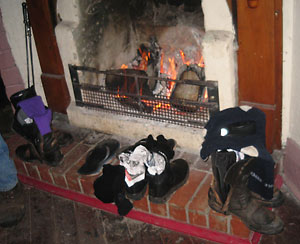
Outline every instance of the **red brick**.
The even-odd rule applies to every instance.
[[[190,224],[204,227],[209,227],[207,226],[206,215],[201,213],[199,213],[195,212],[197,211],[189,211],[189,222]]]
[[[134,201],[133,204],[135,209],[141,210],[147,212],[149,212],[148,201],[147,197],[148,193],[148,188],[144,196],[141,200]]]
[[[81,190],[79,182],[79,177],[76,175],[66,175],[66,178],[68,186],[69,189],[77,192],[81,192]]]
[[[23,161],[19,160],[21,159],[15,158],[14,161],[16,168],[18,173],[23,175],[27,175],[27,172],[24,164]]]
[[[151,203],[150,201],[150,205],[151,213],[162,216],[167,216],[167,208],[166,204],[159,204]]]
[[[40,180],[40,179],[36,165],[32,163],[25,163],[26,168],[29,175],[29,176]]]
[[[61,150],[62,154],[67,155],[73,148],[79,144],[79,142],[75,141],[74,142],[67,146],[61,148]]]
[[[80,182],[84,193],[90,196],[94,196],[94,189],[93,185],[94,181],[100,176],[90,176],[88,177],[84,177],[80,178]]]
[[[65,174],[68,170],[82,158],[88,150],[89,148],[88,146],[81,144],[79,144],[68,154],[64,157],[63,162],[62,164],[56,167],[51,169],[52,174],[61,175]]]
[[[233,215],[230,223],[231,225],[231,233],[232,235],[237,236],[243,238],[248,238],[251,232],[245,224],[238,218],[234,216]]]
[[[196,190],[206,174],[203,172],[198,171],[194,170],[191,170],[190,173],[189,178],[186,184],[177,190],[170,200],[169,203],[170,205],[174,205],[178,207],[184,208],[194,194]]]
[[[80,167],[85,163],[85,160],[86,156],[83,156],[80,161],[71,167],[65,174],[69,189],[79,192],[81,192],[80,183],[79,185],[80,176],[77,172]]]
[[[203,183],[201,187],[194,198],[189,206],[189,210],[194,210],[203,212],[207,212],[209,208],[208,203],[208,190],[210,186],[211,182],[212,176],[210,173]]]
[[[58,186],[65,188],[67,188],[66,180],[65,179],[64,175],[60,175],[58,174],[52,173],[53,179],[55,184]]]
[[[222,214],[216,212],[211,210],[209,214],[209,228],[217,231],[221,231],[222,232],[227,233],[227,217]]]
[[[186,222],[187,222],[186,212],[185,208],[175,206],[171,205],[169,205],[169,210],[170,218],[172,218],[179,221]]]
[[[49,183],[52,184],[54,183],[52,178],[50,174],[50,170],[49,166],[41,164],[36,166],[38,167],[36,168],[38,168],[41,179],[41,180]]]

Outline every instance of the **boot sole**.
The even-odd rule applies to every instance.
[[[156,204],[163,204],[167,202],[175,191],[185,184],[187,182],[189,175],[189,168],[187,172],[187,173],[183,181],[179,184],[171,188],[164,196],[160,197],[154,197],[150,195],[149,196],[149,201]]]

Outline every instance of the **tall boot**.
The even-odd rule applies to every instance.
[[[167,202],[175,191],[185,184],[188,178],[189,174],[189,168],[188,163],[182,159],[178,159],[171,162],[167,161],[165,167],[164,171],[160,174],[151,175],[147,170],[147,176],[149,184],[149,200],[154,203],[161,204]]]
[[[224,179],[220,178],[218,174],[213,177],[219,181],[224,181],[224,183],[229,185],[229,190],[227,194],[225,202],[220,201],[220,197],[218,194],[213,183],[208,193],[209,199],[209,206],[216,211],[225,214],[225,215],[232,214],[240,218],[249,229],[264,234],[279,234],[283,229],[283,221],[271,211],[263,206],[257,201],[251,197],[250,192],[247,186],[249,176],[256,159],[257,158],[251,158],[247,160],[241,160],[231,165],[225,175]]]

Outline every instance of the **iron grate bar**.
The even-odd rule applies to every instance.
[[[167,96],[157,95],[141,95],[137,92],[123,91],[123,92],[111,89],[104,86],[88,84],[80,81],[79,78],[78,71],[85,71],[105,74],[111,74],[111,71],[99,71],[93,68],[69,65],[73,88],[75,96],[76,105],[90,109],[107,112],[120,115],[142,118],[179,125],[196,128],[202,128],[206,124],[210,117],[210,115],[219,109],[218,98],[218,90],[216,81],[202,81],[198,84],[194,81],[185,80],[181,81],[172,80],[172,82],[197,86],[207,89],[208,96],[206,101],[203,100],[203,97],[199,97],[197,101],[169,98]],[[147,76],[133,75],[133,77],[137,83],[138,78],[149,79]],[[160,80],[162,79],[156,76],[155,80]],[[170,79],[165,80],[170,81]]]

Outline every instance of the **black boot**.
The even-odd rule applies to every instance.
[[[229,190],[227,194],[225,202],[221,201],[221,198],[215,186],[214,182],[209,190],[208,195],[209,199],[208,203],[211,208],[216,211],[226,215],[231,214],[235,215],[240,218],[249,229],[264,234],[275,234],[280,233],[283,229],[283,221],[271,211],[266,208],[253,198],[251,197],[250,192],[247,186],[249,176],[256,159],[257,158],[251,158],[247,160],[241,160],[231,165],[231,166],[227,171],[223,180],[219,175],[214,175],[214,180],[218,182],[224,181],[224,183],[229,185]]]
[[[20,222],[23,217],[25,213],[25,203],[24,192],[23,187],[21,183],[17,183],[17,184],[12,190],[5,192],[0,192],[0,226],[3,227],[10,227],[17,224],[19,222]]]
[[[127,168],[126,164],[122,164],[122,162],[125,163],[125,162],[129,163],[126,158],[133,153],[136,148],[137,147],[141,145],[145,147],[146,147],[146,143],[147,139],[145,138],[133,145],[128,147],[119,154],[118,157],[121,163],[121,165],[125,166],[125,170],[126,174],[125,179],[125,190],[126,196],[130,199],[135,201],[143,198],[147,189],[147,181],[145,177],[146,168],[144,164],[142,164],[142,167],[144,167],[144,178],[139,181],[134,183],[133,185],[129,185],[129,181],[127,184],[126,177],[128,181],[130,179],[134,180],[137,177],[141,177],[140,172],[136,175],[130,175],[128,171],[127,172]],[[136,162],[136,163],[141,164],[140,162]],[[151,139],[153,139],[152,137],[151,135]],[[132,167],[134,167],[133,164]],[[136,167],[138,166],[137,164]]]
[[[147,172],[147,176],[149,183],[149,200],[154,203],[161,204],[167,202],[175,191],[185,184],[188,178],[189,174],[189,168],[188,164],[185,160],[181,159],[177,159],[169,163],[169,162],[166,163],[165,170],[159,175],[151,175]]]
[[[125,189],[126,195],[129,199],[134,200],[141,200],[144,196],[147,189],[147,180],[145,179],[134,184],[133,186],[129,187],[125,183]]]

